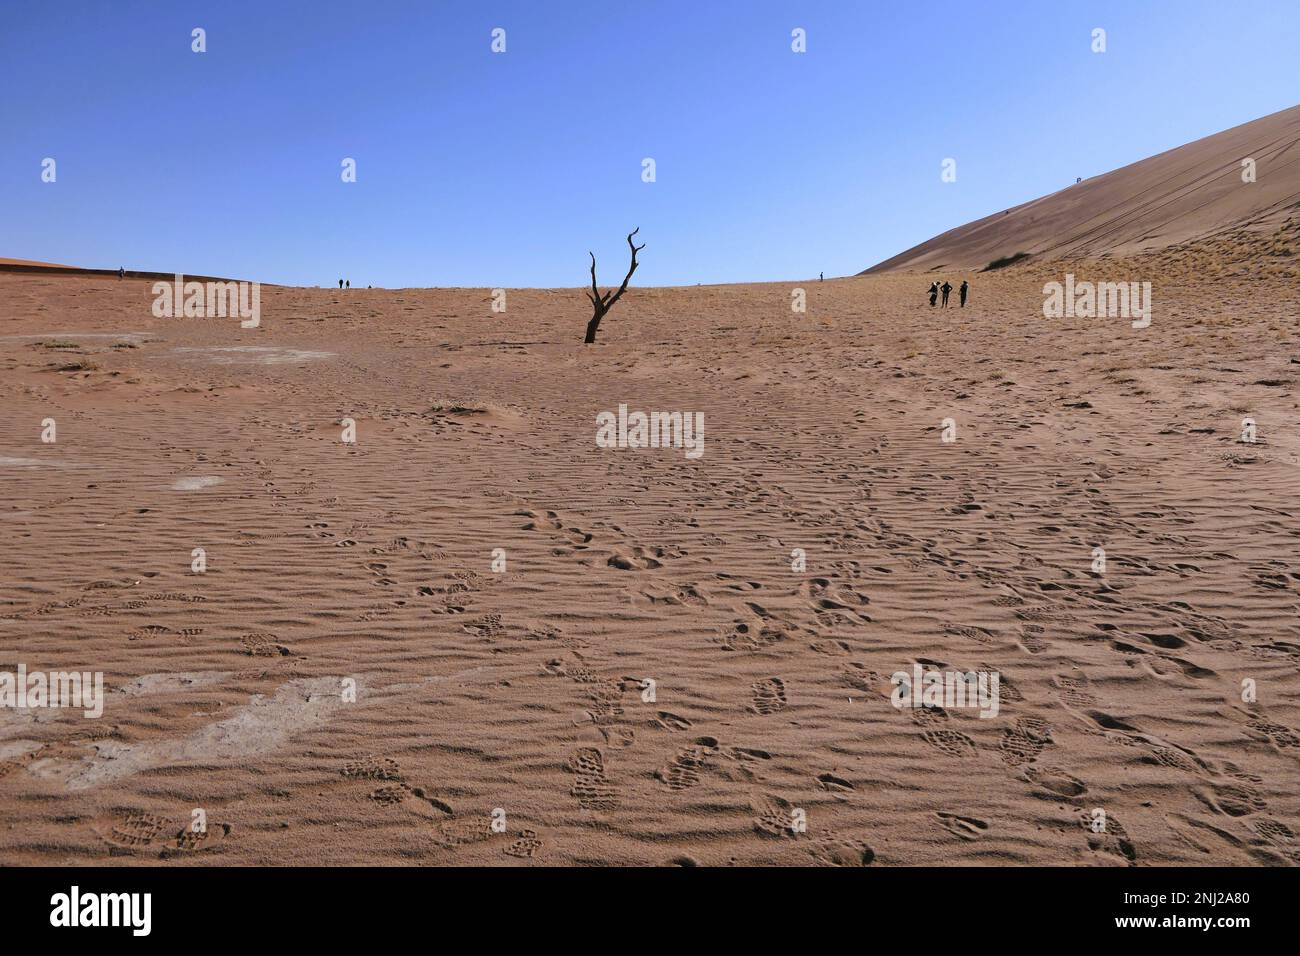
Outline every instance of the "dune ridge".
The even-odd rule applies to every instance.
[[[1214,236],[1226,231],[1272,232],[1300,207],[1300,106],[1293,107],[1184,145],[951,230],[878,263],[861,273],[983,269],[996,260],[1025,253],[1039,259],[1127,257]],[[1242,160],[1255,160],[1255,182],[1243,182]]]

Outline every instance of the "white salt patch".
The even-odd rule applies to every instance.
[[[254,346],[239,346],[237,347],[179,347],[172,350],[178,353],[206,353],[215,364],[258,364],[267,365],[295,363],[332,358],[336,353],[325,351],[307,350],[284,347]]]
[[[47,333],[0,336],[0,341],[70,341],[75,342],[81,339],[109,339],[132,342],[139,342],[153,334],[144,332],[99,333],[85,332],[53,332]]]
[[[49,467],[58,468],[69,467],[75,463],[64,461],[44,460],[22,457],[0,456],[0,467]]]
[[[175,490],[197,490],[222,483],[224,479],[213,476],[200,476],[178,479],[171,487]]]
[[[29,769],[34,775],[63,781],[68,790],[80,790],[115,781],[156,767],[189,763],[208,764],[215,760],[227,762],[245,760],[280,749],[294,736],[327,723],[338,712],[349,707],[340,691],[341,679],[337,677],[292,680],[278,688],[272,697],[257,695],[222,721],[206,726],[181,739],[154,740],[123,744],[109,740],[94,742],[95,755],[73,761],[54,759],[34,762]]]

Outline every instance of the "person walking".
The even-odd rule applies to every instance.
[[[928,291],[930,306],[935,307],[939,289],[939,285],[937,281],[933,281]]]
[[[119,267],[118,273],[119,279],[124,279],[125,275],[125,271],[124,267]]]
[[[964,309],[968,295],[969,285],[967,281],[964,279],[959,289],[960,307]]]
[[[339,287],[341,289],[343,289],[344,280],[341,277],[338,281]]]
[[[944,284],[941,286],[942,298],[942,304],[945,309],[948,305],[949,295],[953,288],[951,284],[945,280]]]

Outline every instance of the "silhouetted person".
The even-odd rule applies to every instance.
[[[950,293],[953,287],[950,283],[945,280],[944,284],[940,287],[942,294],[942,303],[943,307],[947,307]]]
[[[931,285],[928,291],[929,296],[930,306],[935,307],[939,291],[939,285],[937,281],[931,283]]]
[[[123,279],[125,276],[125,271],[124,267],[119,267],[118,273],[119,279]]]
[[[347,280],[346,284],[346,288],[350,289],[350,280]]]
[[[819,282],[824,280],[824,271],[823,273],[819,273]]]
[[[967,281],[964,279],[959,289],[960,306],[964,308],[968,295],[969,285]]]
[[[338,281],[339,283],[339,289],[343,289],[344,280],[340,278]]]

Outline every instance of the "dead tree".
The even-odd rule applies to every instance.
[[[644,244],[637,246],[633,244],[633,238],[639,231],[639,227],[626,237],[631,251],[631,262],[627,273],[621,285],[616,292],[607,292],[602,295],[597,287],[596,270],[596,261],[593,253],[588,252],[591,257],[591,272],[592,284],[591,291],[587,293],[593,308],[593,315],[587,325],[584,344],[594,344],[599,325],[604,316],[625,293],[629,282],[638,265],[636,256],[639,250],[645,248]]]

